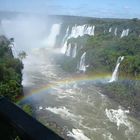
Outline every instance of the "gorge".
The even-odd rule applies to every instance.
[[[17,52],[21,49],[25,49],[28,55],[23,61],[24,66],[22,83],[24,90],[24,97],[18,102],[21,107],[24,104],[30,104],[33,108],[35,116],[34,117],[47,126],[66,139],[71,140],[125,140],[140,139],[140,121],[133,113],[139,115],[140,99],[139,89],[140,64],[139,60],[140,56],[140,21],[137,19],[103,19],[66,16],[52,16],[45,19],[35,18],[25,18],[2,19],[0,26],[6,36],[15,38],[15,45]]]

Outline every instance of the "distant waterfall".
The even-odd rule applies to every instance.
[[[69,34],[69,30],[70,30],[69,26],[68,26],[64,37],[62,43],[64,44],[66,39],[68,38]]]
[[[71,56],[71,44],[69,42],[65,55],[67,56]]]
[[[82,36],[86,34],[94,36],[94,34],[95,26],[85,25],[80,25],[78,26],[76,25],[72,27],[71,33],[69,37],[69,38],[73,38],[71,37],[76,38],[79,36]]]
[[[109,32],[113,31],[112,30],[112,28],[109,28]]]
[[[70,43],[69,43],[67,47],[67,49],[65,54],[66,56],[70,56],[74,58],[76,57],[77,51],[77,44],[75,43],[73,47]]]
[[[118,77],[118,73],[119,67],[124,58],[124,56],[119,56],[121,57],[118,57],[115,69],[113,72],[111,79],[109,81],[110,83],[116,81]]]
[[[84,72],[86,72],[86,68],[85,61],[86,52],[84,52],[82,56],[81,56],[79,68],[79,71]]]
[[[51,30],[49,36],[48,35],[47,39],[44,40],[43,44],[49,47],[54,47],[54,46],[56,42],[56,37],[59,35],[61,27],[61,24],[53,24],[51,28]]]
[[[67,42],[68,41],[64,42],[62,49],[61,47],[61,52],[62,54],[66,54],[67,48]]]
[[[95,34],[95,26],[91,25],[85,25],[87,24],[83,25],[77,25],[79,26],[76,25],[71,28],[71,31],[69,26],[67,29],[65,35],[63,39],[63,46],[61,50],[61,53],[65,54],[67,50],[67,40],[71,38],[76,38],[80,36],[84,36],[86,34],[92,36],[96,35]]]
[[[129,29],[124,30],[122,31],[121,38],[125,36],[128,36],[129,32]]]
[[[116,26],[114,33],[115,36],[117,36],[117,30],[118,30]]]
[[[75,46],[73,48],[72,53],[72,57],[75,58],[77,54],[77,44],[75,42]]]

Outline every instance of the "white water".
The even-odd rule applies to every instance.
[[[75,46],[73,48],[72,53],[72,57],[75,58],[77,54],[77,44],[75,42]]]
[[[117,36],[117,30],[118,30],[116,26],[114,33],[115,36]]]
[[[65,55],[67,56],[71,56],[71,47],[72,49],[70,42],[67,47],[67,49]]]
[[[123,110],[120,108],[117,110],[111,109],[107,109],[105,110],[106,114],[110,121],[116,124],[118,129],[119,130],[121,126],[125,126],[127,129],[125,131],[125,135],[128,135],[134,132],[134,130],[133,126],[129,120],[128,121],[128,116],[127,115],[129,112],[129,110]]]
[[[69,26],[68,26],[64,37],[62,41],[62,46],[64,44],[66,39],[68,38],[69,34],[69,30],[70,30]]]
[[[77,83],[76,81],[70,85],[68,80],[64,78],[72,78],[70,74],[65,73],[57,64],[54,60],[57,57],[48,53],[50,51],[47,49],[39,49],[33,53],[32,57],[28,56],[25,64],[24,60],[24,75],[23,79],[28,78],[26,82],[32,83],[31,88],[32,89],[40,88],[43,85],[53,85],[51,88],[44,90],[39,94],[35,94],[31,96],[27,102],[32,102],[35,108],[37,118],[41,120],[48,122],[48,124],[55,124],[63,129],[60,133],[66,128],[64,132],[69,138],[67,139],[80,140],[126,140],[139,139],[140,135],[139,131],[140,125],[136,119],[129,117],[129,111],[119,108],[119,105],[114,102],[101,94],[92,83],[87,83],[82,81]],[[24,84],[24,88],[29,87],[28,83]],[[86,55],[86,51],[85,53],[82,55]]]
[[[74,25],[76,26],[72,27],[71,33],[69,37],[69,38],[73,38],[71,37],[76,38],[79,36],[82,36],[86,34],[93,36],[94,36],[94,34],[95,26],[85,25],[78,25],[80,26]]]
[[[61,52],[62,54],[66,54],[67,48],[67,40],[63,45],[62,49],[61,47]]]
[[[67,28],[66,33],[63,39],[64,41],[63,46],[61,50],[61,53],[65,54],[67,49],[67,40],[71,38],[77,38],[79,36],[84,36],[86,34],[92,36],[96,35],[95,34],[95,26],[87,25],[77,25],[79,26],[76,25],[72,27],[69,35],[68,36],[69,29],[70,31],[69,27]]]
[[[92,140],[90,139],[86,136],[84,134],[82,130],[78,129],[72,129],[72,132],[69,131],[67,134],[67,136],[74,138],[76,140]]]
[[[109,28],[109,32],[113,31],[112,30],[112,28]]]
[[[80,116],[75,115],[68,110],[70,109],[68,109],[64,106],[62,107],[58,107],[60,108],[54,107],[47,107],[45,108],[46,110],[58,115],[59,115],[64,119],[68,120],[71,119],[69,120],[77,121],[77,119],[81,119],[83,118],[79,115]]]
[[[127,36],[128,36],[129,32],[129,29],[125,29],[127,30],[123,30],[121,36],[121,38]]]
[[[86,52],[85,51],[82,55],[80,60],[79,71],[86,72],[86,68],[85,61]]]
[[[59,35],[61,27],[61,24],[53,24],[51,28],[50,34],[49,35],[43,42],[43,46],[45,46],[54,47],[54,46],[56,42],[56,37]]]
[[[120,65],[124,58],[124,56],[119,56],[121,57],[118,57],[115,69],[114,70],[111,78],[109,82],[113,82],[117,80],[118,78],[118,70]]]
[[[77,46],[76,42],[72,48],[72,45],[69,43],[67,47],[67,49],[65,55],[68,56],[75,58],[77,54]]]

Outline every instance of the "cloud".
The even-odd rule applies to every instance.
[[[129,6],[125,5],[123,8],[127,10],[130,10],[131,8]]]

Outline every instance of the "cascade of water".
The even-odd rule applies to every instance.
[[[129,29],[124,30],[122,31],[121,38],[125,36],[128,36],[129,32]]]
[[[112,30],[112,28],[109,28],[109,32],[113,31]]]
[[[66,30],[66,32],[62,42],[63,45],[65,42],[65,41],[69,35],[69,29],[70,31],[69,25]]]
[[[85,51],[82,55],[80,60],[79,71],[85,72],[86,70],[85,59],[86,53]]]
[[[71,44],[69,43],[67,47],[67,49],[65,55],[67,56],[71,56]]]
[[[126,31],[126,35],[127,37],[129,33],[129,29],[127,29]]]
[[[116,81],[118,77],[118,73],[119,67],[124,58],[124,56],[119,56],[121,57],[118,57],[115,69],[114,69],[111,79],[109,81],[110,83]]]
[[[66,41],[61,49],[61,53],[64,54],[66,54],[67,48],[67,41]]]
[[[75,42],[75,46],[73,48],[72,53],[72,57],[75,58],[77,53],[77,44]]]
[[[125,30],[123,30],[121,36],[121,38],[125,36]]]
[[[69,43],[67,47],[65,55],[67,56],[71,56],[71,57],[75,58],[77,53],[77,46],[76,42],[72,48],[72,45]]]
[[[117,30],[118,30],[116,26],[114,33],[115,36],[117,36]]]
[[[61,24],[53,24],[49,35],[47,38],[48,39],[45,39],[43,44],[49,46],[50,47],[54,47],[54,46],[56,42],[56,37],[59,35],[61,27]]]
[[[95,32],[95,26],[87,25],[77,25],[79,26],[76,25],[71,28],[71,33],[69,35],[70,29],[70,28],[67,28],[66,34],[63,39],[64,42],[62,43],[64,44],[61,50],[61,53],[65,54],[67,49],[67,40],[71,38],[77,38],[78,36],[82,36],[86,34],[93,36],[94,36]]]
[[[95,34],[95,26],[92,26],[91,34],[89,34],[94,36]]]

